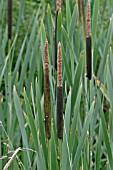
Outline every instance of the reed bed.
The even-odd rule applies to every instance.
[[[1,0],[0,3],[0,169],[43,170],[87,170],[91,169],[100,170],[113,170],[113,94],[113,69],[112,65],[113,61],[113,3],[111,0],[106,1],[104,0],[80,0],[52,1],[48,0],[36,1],[15,0],[11,1]]]

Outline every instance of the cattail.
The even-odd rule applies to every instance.
[[[57,71],[57,29],[58,17],[58,13],[60,9],[61,11],[61,0],[57,0],[56,5],[56,15],[55,28],[55,68]]]
[[[57,66],[57,79],[58,77],[57,83],[58,81],[57,90],[57,135],[59,139],[62,139],[63,137],[63,96],[62,81],[62,56],[61,43],[59,43],[58,46],[58,51]]]
[[[12,37],[12,0],[8,0],[8,39],[11,39]]]
[[[47,39],[45,43],[44,56],[44,104],[45,120],[45,125],[46,135],[49,140],[51,137],[51,103],[50,94],[50,90],[49,75],[49,66],[48,51],[48,42]]]
[[[86,23],[87,21],[86,25],[87,29],[86,27],[86,53],[87,59],[86,57],[87,61],[87,76],[90,81],[92,77],[92,54],[91,50],[92,46],[91,37],[91,26],[90,11],[90,1],[88,0],[88,6],[87,15],[87,19]]]

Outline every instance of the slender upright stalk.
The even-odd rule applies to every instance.
[[[87,76],[90,81],[92,77],[92,48],[91,33],[91,26],[90,11],[90,1],[88,0],[88,4],[87,17],[86,22],[87,20],[86,27],[87,27],[86,30],[86,53],[87,67]]]
[[[55,44],[54,42],[55,46],[55,50],[54,48],[55,52],[55,68],[57,71],[57,30],[58,16],[58,11],[61,10],[61,0],[57,0],[56,5],[56,15],[55,28]]]
[[[79,17],[79,22],[81,22],[81,0],[78,0],[78,5]]]
[[[46,135],[49,140],[51,137],[51,103],[50,94],[50,90],[49,75],[49,67],[48,52],[48,41],[46,40],[44,52],[44,104],[45,120],[45,125]]]
[[[56,81],[58,81],[57,90],[57,135],[59,139],[62,139],[63,137],[63,96],[62,81],[62,56],[61,47],[61,43],[59,43],[58,46],[58,51],[57,66],[57,76],[58,80]]]
[[[84,36],[86,32],[85,23],[85,9],[84,0],[82,0],[81,5],[82,13],[81,11],[82,15],[82,21],[84,32]]]
[[[12,0],[8,0],[8,39],[11,39],[12,37]]]

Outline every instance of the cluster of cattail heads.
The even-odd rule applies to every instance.
[[[57,71],[57,94],[56,98],[57,102],[57,135],[59,139],[62,139],[63,137],[63,98],[62,79],[62,52],[61,43],[59,42],[57,48],[57,22],[58,12],[61,8],[61,0],[57,0],[56,7],[56,17],[55,36],[55,67]],[[49,65],[48,46],[48,42],[47,39],[45,43],[44,58],[44,102],[45,120],[45,126],[47,138],[50,139],[51,135],[51,105],[50,94],[49,75]],[[91,41],[91,28],[90,9],[90,1],[88,0],[88,5],[86,21],[86,51],[87,69],[87,76],[89,80],[91,80],[92,72],[92,64]],[[81,1],[79,1],[77,2],[81,3]]]
[[[45,129],[47,138],[50,139],[51,137],[51,107],[50,92],[49,75],[49,63],[48,46],[48,42],[47,39],[45,43],[44,54],[44,104],[45,120]],[[61,43],[59,43],[58,46],[58,50],[57,54],[58,52],[57,61],[57,82],[58,80],[57,87],[57,135],[59,139],[62,139],[63,135],[63,97],[62,80],[62,54]]]

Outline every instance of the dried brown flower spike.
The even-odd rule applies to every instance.
[[[8,39],[11,39],[12,37],[12,0],[8,0]]]
[[[51,103],[50,94],[50,90],[49,75],[49,63],[48,56],[49,58],[48,53],[48,41],[46,40],[44,52],[44,104],[45,120],[45,125],[46,135],[49,140],[51,137]]]
[[[63,96],[62,81],[62,56],[61,43],[59,43],[58,46],[58,51],[57,66],[57,75],[58,79],[57,94],[57,135],[59,139],[62,139],[63,137]]]
[[[88,4],[87,17],[86,22],[87,20],[86,28],[87,26],[86,31],[86,37],[87,35],[86,40],[86,53],[87,59],[86,57],[87,63],[87,76],[90,81],[92,77],[92,49],[91,34],[91,26],[90,11],[90,1],[88,0]]]

